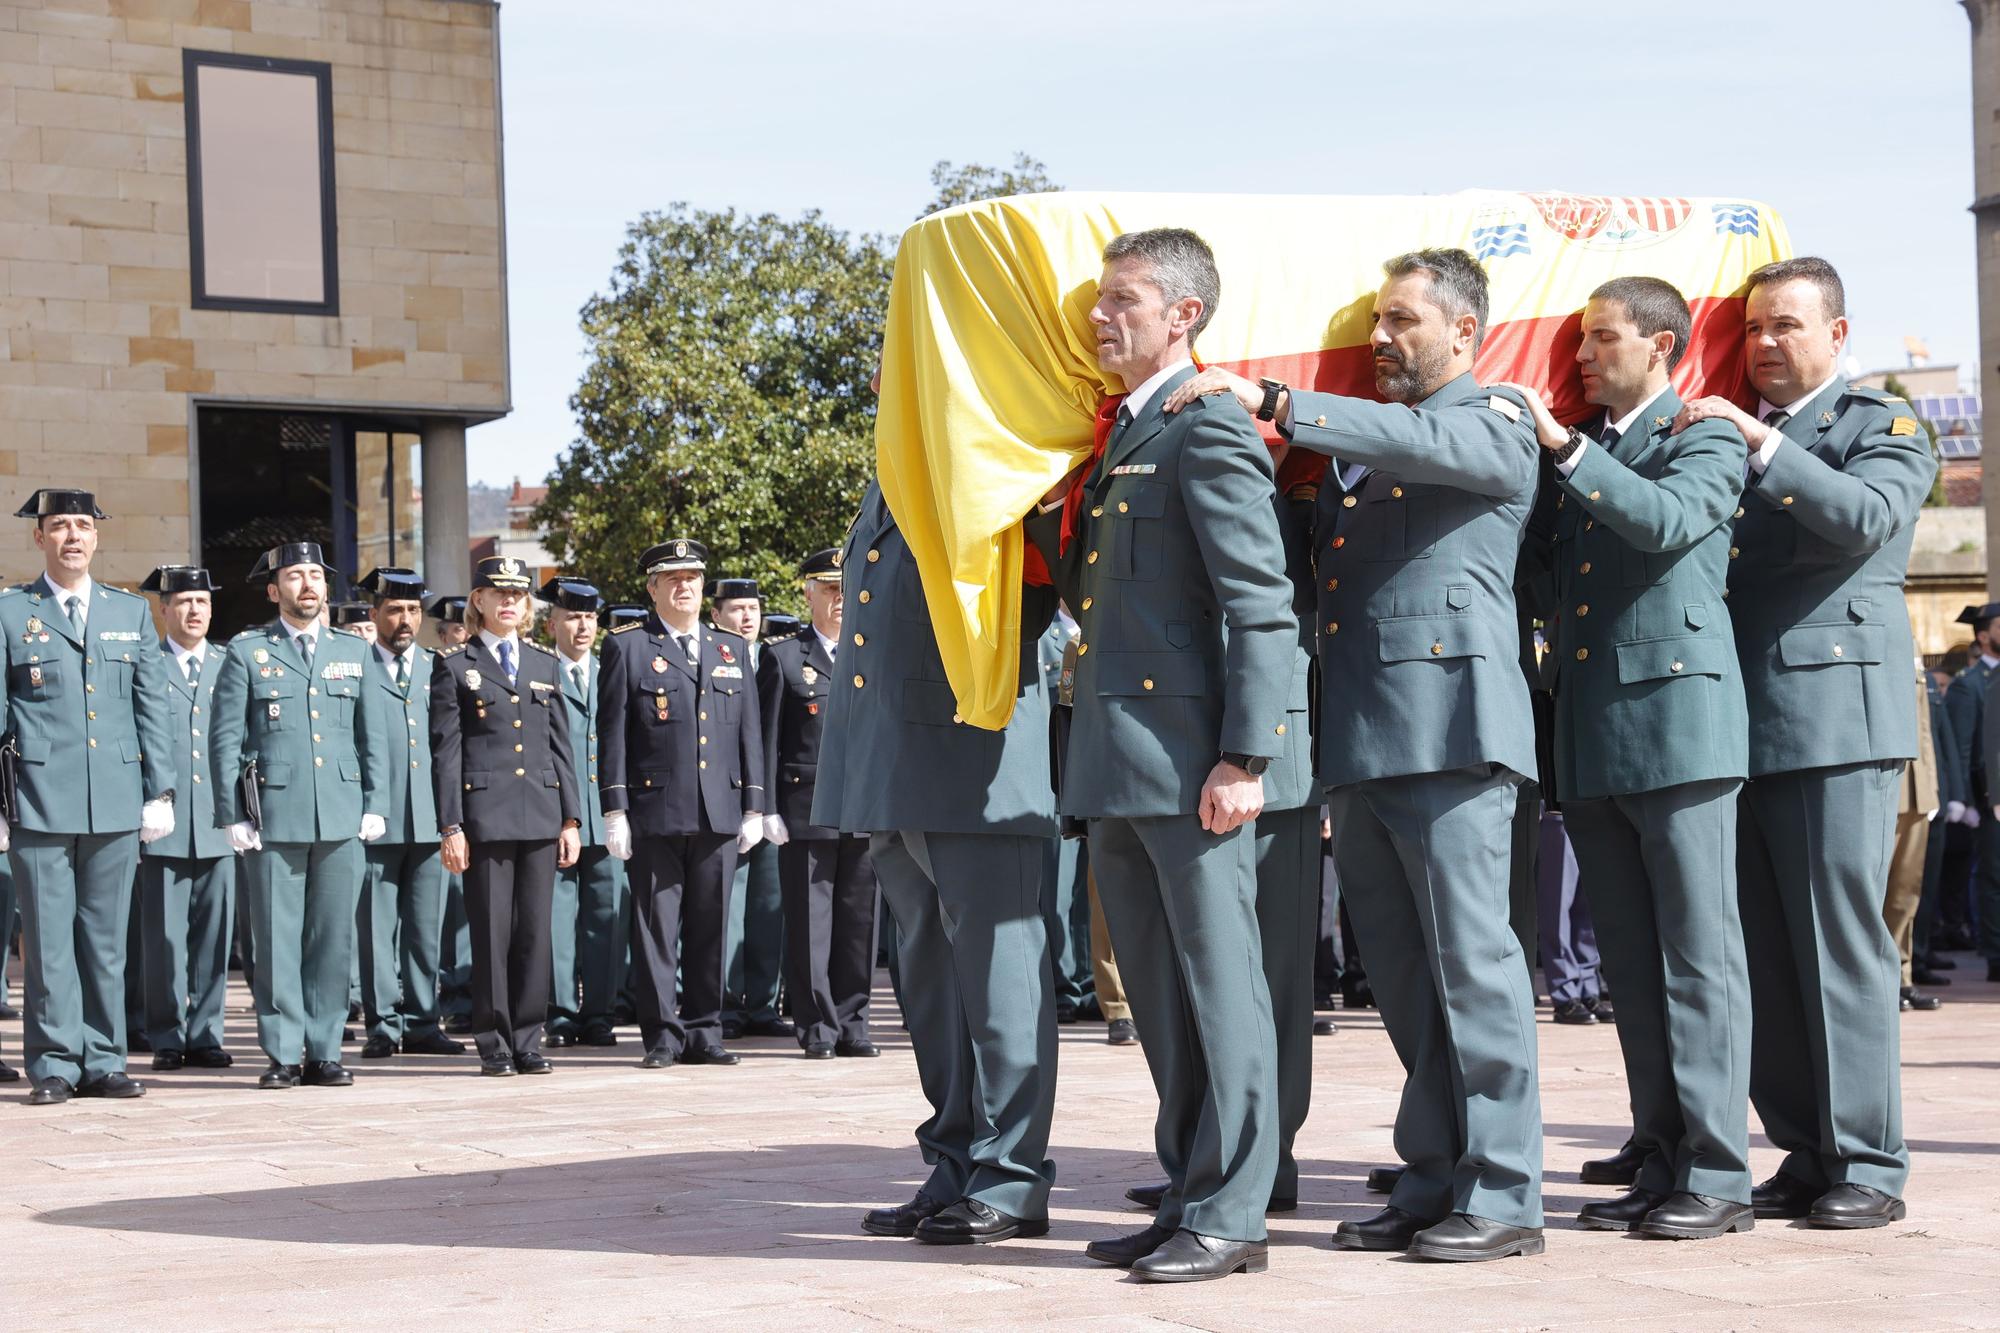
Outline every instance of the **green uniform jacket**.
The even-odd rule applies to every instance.
[[[1745,777],[1748,763],[1746,705],[1725,589],[1746,451],[1738,430],[1720,419],[1703,420],[1675,436],[1671,428],[1682,402],[1669,387],[1612,447],[1590,443],[1571,472],[1544,495],[1544,512],[1552,522],[1532,526],[1530,542],[1549,537],[1555,600],[1541,608],[1555,668],[1555,776],[1559,799],[1587,799],[1657,790],[1687,782]]]
[[[439,843],[441,839],[436,810],[430,731],[430,691],[435,653],[420,647],[412,648],[409,691],[407,698],[373,646],[367,648],[364,690],[375,696],[384,725],[382,761],[387,830],[376,846]]]
[[[1970,795],[1965,801],[1979,806],[1982,818],[1990,814],[1986,773],[1988,746],[1984,723],[1986,698],[1995,673],[1980,656],[1975,655],[1967,667],[1954,678],[1944,694],[1944,706],[1956,744],[1956,752],[1965,771],[1962,776]]]
[[[205,642],[197,678],[190,682],[165,644],[161,649],[163,687],[168,706],[175,793],[175,823],[173,832],[141,848],[142,857],[217,858],[233,855],[225,832],[214,824],[214,788],[209,780],[208,752],[213,719],[213,695],[225,652],[221,645]]]
[[[310,674],[284,625],[277,622],[238,634],[229,643],[213,700],[215,716],[209,753],[218,827],[226,827],[245,819],[237,784],[245,766],[254,759],[259,767],[262,839],[265,844],[331,842],[357,837],[364,813],[388,816],[386,719],[379,690],[368,684],[365,673],[371,646],[356,634],[322,628]]]
[[[1907,402],[1837,380],[1784,427],[1785,440],[1762,475],[1753,472],[1745,486],[1729,577],[1730,605],[1748,700],[1750,775],[1915,757],[1915,698],[1907,673],[1914,654],[1902,589],[1916,521],[1937,469],[1927,438]]]
[[[597,767],[597,723],[600,664],[598,655],[594,651],[586,656],[587,678],[590,683],[588,700],[577,692],[570,674],[572,663],[558,652],[557,661],[564,711],[570,731],[572,759],[578,782],[578,800],[581,816],[579,831],[580,845],[586,847],[603,846],[604,826]]]
[[[1055,612],[1053,588],[1026,587],[1020,627],[1020,684],[1011,720],[999,733],[958,722],[955,699],[945,676],[917,568],[877,484],[871,481],[843,553],[843,627],[817,765],[811,823],[852,833],[900,831],[980,833],[1053,836],[1058,832],[1050,766],[1050,700],[1038,662],[1036,642]]]
[[[1274,505],[1285,555],[1285,569],[1290,584],[1297,639],[1282,726],[1282,746],[1263,775],[1264,810],[1279,811],[1323,804],[1323,793],[1314,771],[1313,737],[1316,684],[1312,534],[1315,487],[1295,487],[1292,494],[1274,496]]]
[[[1197,813],[1204,781],[1223,752],[1276,758],[1286,750],[1299,635],[1274,506],[1272,457],[1247,414],[1230,398],[1201,397],[1171,417],[1162,410],[1167,395],[1195,373],[1191,365],[1166,381],[1109,447],[1088,480],[1083,522],[1061,564],[1061,583],[1080,626],[1072,718],[1061,799],[1063,814],[1080,818],[1140,818]]]
[[[4,644],[4,671],[0,671],[0,715],[19,746],[19,825],[27,830],[50,834],[108,834],[139,829],[142,804],[174,787],[172,731],[159,643],[147,599],[94,581],[84,638],[78,638],[45,576],[0,594],[0,644]]]
[[[1532,420],[1515,393],[1482,388],[1465,373],[1412,408],[1315,392],[1293,392],[1289,431],[1294,443],[1334,459],[1319,490],[1315,536],[1322,705],[1318,719],[1319,775],[1325,786],[1498,763],[1528,778],[1535,774],[1535,742],[1514,587],[1523,533],[1535,499],[1540,471]],[[1337,471],[1353,463],[1371,468],[1351,493],[1340,485]]]

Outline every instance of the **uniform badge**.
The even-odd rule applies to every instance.
[[[1832,426],[1836,418],[1834,412],[1830,410],[1825,410],[1820,415],[1818,424],[1822,427]]]
[[[817,715],[819,711],[819,705],[816,699],[807,703],[807,710],[810,715]]]
[[[465,682],[468,689],[476,691],[481,687],[482,679],[480,672],[476,669],[468,669],[465,674]]]
[[[1657,416],[1653,419],[1653,425],[1655,429],[1663,429],[1671,424],[1671,418],[1663,415]]]
[[[38,642],[43,643],[50,643],[50,635],[45,631],[38,635]]]
[[[40,634],[42,627],[42,623],[39,618],[30,616],[25,624],[25,633],[30,636]]]
[[[1917,421],[1912,417],[1906,417],[1900,416],[1893,419],[1889,432],[1892,437],[1913,436],[1917,430]]]
[[[807,664],[802,667],[801,675],[805,684],[809,686],[815,685],[819,674],[811,664]]]
[[[1521,409],[1511,401],[1498,395],[1489,396],[1487,405],[1489,409],[1505,417],[1511,422],[1518,422],[1521,414]]]
[[[253,659],[256,663],[261,664],[268,662],[269,658],[268,650],[262,648],[258,648],[252,653]]]
[[[675,542],[674,553],[677,558],[685,558],[688,553],[688,543],[684,540]]]
[[[270,701],[267,706],[267,718],[271,721],[276,721],[280,719],[281,711],[280,703],[276,701]]]
[[[39,666],[30,666],[29,680],[30,686],[39,687],[44,684],[44,672]]]
[[[656,674],[664,673],[667,669],[668,665],[666,658],[661,655],[657,655],[652,660],[651,665],[651,669]]]
[[[735,660],[732,649],[726,644],[716,644],[719,654],[724,662],[733,663]]]
[[[272,674],[272,669],[267,666],[260,668],[259,673],[260,677],[269,679]]]

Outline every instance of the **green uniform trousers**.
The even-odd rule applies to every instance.
[[[15,827],[9,852],[22,924],[24,1047],[27,1077],[33,1081],[56,1076],[76,1086],[124,1072],[126,1065],[126,960],[131,897],[139,849],[137,831],[94,835],[44,834]]]
[[[243,855],[243,910],[250,923],[257,963],[253,989],[260,1047],[271,1061],[289,1066],[307,1061],[339,1061],[354,937],[354,886],[363,873],[363,845],[356,837],[343,840],[308,843],[271,843]]]
[[[873,834],[869,849],[885,901],[897,920],[905,1014],[923,1092],[934,1114],[916,1129],[924,1159],[933,1169],[921,1192],[942,1203],[970,1197],[1018,1218],[1043,1220],[1056,1169],[1047,1156],[1056,1087],[1057,1041],[1047,943],[1040,905],[1041,839],[1021,835],[901,832]]]
[[[1328,792],[1337,873],[1383,1022],[1407,1075],[1395,1126],[1395,1148],[1407,1167],[1389,1202],[1417,1217],[1437,1220],[1457,1211],[1511,1226],[1541,1226],[1542,1127],[1537,1081],[1537,1042],[1529,974],[1509,918],[1510,860],[1521,776],[1499,764],[1373,780],[1337,787]]]
[[[393,1041],[436,1034],[440,1025],[439,984],[444,908],[445,879],[439,843],[379,843],[363,846],[365,866],[355,954],[360,961],[362,1001],[368,1036],[383,1036]]]
[[[744,1024],[779,1019],[779,998],[784,969],[785,918],[779,864],[780,849],[765,840],[739,861],[726,936],[727,972],[725,1008]]]
[[[1739,803],[1739,894],[1753,1008],[1750,1097],[1771,1142],[1787,1153],[1781,1171],[1811,1186],[1861,1184],[1900,1198],[1910,1167],[1901,1119],[1899,1004],[1900,958],[1881,914],[1903,761],[1883,761],[1770,774],[1746,782]]]
[[[231,855],[211,858],[141,856],[140,867],[146,1036],[154,1052],[217,1049],[223,1045],[225,1000],[238,857]]]
[[[553,997],[547,1029],[551,1035],[579,1035],[588,1028],[610,1030],[627,949],[625,865],[601,846],[582,847],[577,864],[557,871],[552,902],[552,941]]]
[[[1089,820],[1091,863],[1119,966],[1160,1104],[1155,1125],[1155,1151],[1170,1181],[1155,1218],[1157,1225],[1229,1240],[1263,1240],[1279,1150],[1275,1038],[1257,915],[1256,827],[1248,824],[1220,837],[1206,832],[1194,814],[1135,819],[1103,818]]]
[[[1256,914],[1260,933],[1263,970],[1270,998],[1275,1035],[1278,1155],[1273,1197],[1287,1200],[1298,1196],[1298,1170],[1292,1145],[1310,1110],[1312,1074],[1313,966],[1317,942],[1321,862],[1319,806],[1262,812],[1255,824],[1257,875]]]
[[[1689,782],[1654,791],[1564,803],[1564,819],[1578,862],[1606,971],[1617,985],[1617,1027],[1633,1115],[1633,1140],[1646,1155],[1635,1184],[1658,1194],[1687,1191],[1739,1203],[1749,1203],[1748,1114],[1751,1027],[1750,994],[1736,884],[1739,779]]]

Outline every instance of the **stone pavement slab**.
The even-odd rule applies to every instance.
[[[1835,1233],[1764,1221],[1750,1235],[1679,1245],[1572,1229],[1575,1209],[1610,1192],[1578,1184],[1578,1164],[1623,1142],[1627,1111],[1614,1030],[1541,1025],[1549,1246],[1542,1257],[1460,1267],[1331,1250],[1332,1227],[1379,1205],[1361,1184],[1368,1167],[1388,1162],[1400,1073],[1373,1011],[1342,1012],[1338,1035],[1315,1040],[1314,1112],[1300,1139],[1301,1209],[1272,1219],[1270,1272],[1181,1288],[1145,1286],[1082,1258],[1085,1241],[1145,1225],[1121,1192],[1158,1175],[1149,1147],[1154,1099],[1139,1051],[1106,1046],[1101,1024],[1064,1027],[1053,1155],[1060,1166],[1049,1237],[982,1249],[937,1248],[860,1233],[861,1211],[909,1198],[925,1173],[910,1132],[925,1112],[886,985],[877,995],[879,1060],[805,1061],[783,1040],[744,1041],[741,1067],[640,1071],[631,1034],[618,1048],[557,1050],[553,1078],[481,1079],[470,1057],[352,1061],[354,1087],[261,1093],[246,994],[232,989],[230,1070],[154,1075],[136,1058],[144,1100],[29,1109],[23,1083],[0,1093],[0,1314],[5,1327],[180,1329],[543,1328],[909,1329],[1039,1327],[1093,1330],[1362,1328],[1904,1330],[2000,1327],[2000,989],[1978,981],[1968,956],[1941,1012],[1904,1016],[1905,1120],[1915,1158],[1907,1222],[1872,1232]],[[0,1051],[19,1064],[19,1022],[0,1024]],[[1760,1138],[1752,1153],[1760,1178],[1778,1158]]]

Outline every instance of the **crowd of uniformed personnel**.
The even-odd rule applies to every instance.
[[[1984,737],[1917,683],[1901,582],[1935,460],[1906,402],[1841,378],[1845,300],[1835,269],[1810,257],[1766,266],[1747,285],[1744,362],[1757,410],[1670,386],[1694,331],[1682,294],[1650,277],[1607,282],[1582,310],[1577,368],[1594,417],[1565,427],[1534,391],[1472,377],[1488,318],[1486,274],[1464,251],[1422,250],[1388,260],[1372,316],[1377,401],[1196,368],[1192,348],[1222,295],[1211,252],[1193,232],[1166,228],[1113,239],[1090,318],[1101,366],[1127,386],[1088,457],[1028,513],[1018,696],[1003,730],[965,725],[944,671],[916,563],[876,482],[843,545],[800,562],[808,622],[770,639],[752,582],[719,579],[701,622],[709,552],[692,538],[657,544],[641,560],[650,605],[619,610],[574,578],[534,588],[519,561],[481,560],[464,605],[441,606],[441,651],[417,646],[426,589],[410,570],[374,570],[354,611],[329,609],[338,577],[313,543],[278,546],[255,569],[277,617],[218,646],[207,642],[209,575],[178,565],[154,572],[166,643],[141,598],[90,581],[99,512],[87,492],[43,490],[26,506],[47,573],[0,596],[12,867],[22,907],[30,1101],[140,1094],[126,1072],[127,1009],[138,1003],[156,1069],[217,1065],[234,901],[270,1088],[349,1083],[340,1045],[358,1011],[368,1059],[463,1050],[447,1029],[471,1032],[484,1074],[547,1074],[544,1046],[611,1045],[635,1021],[642,1067],[737,1063],[726,1037],[788,1034],[809,1057],[867,1056],[878,900],[889,909],[892,975],[931,1115],[915,1132],[931,1172],[912,1200],[868,1212],[864,1230],[936,1244],[985,1244],[1047,1232],[1059,1017],[1072,1016],[1091,954],[1103,1013],[1138,1033],[1159,1099],[1153,1143],[1166,1181],[1129,1191],[1153,1220],[1086,1253],[1148,1281],[1197,1281],[1266,1267],[1265,1214],[1298,1205],[1293,1142],[1309,1110],[1314,998],[1326,993],[1323,845],[1405,1081],[1381,1212],[1338,1227],[1337,1247],[1472,1262],[1544,1249],[1532,959],[1509,916],[1523,805],[1559,804],[1612,983],[1633,1119],[1627,1145],[1584,1176],[1625,1190],[1580,1210],[1581,1227],[1711,1239],[1778,1217],[1829,1228],[1876,1227],[1906,1216],[1896,1017],[1905,989],[1933,812],[1964,828],[1986,807]],[[135,870],[142,886],[143,1004],[128,995],[126,944]],[[1752,1106],[1784,1162],[1753,1186],[1747,1155]],[[2000,665],[2000,605],[1972,610],[1986,672]],[[530,637],[539,594],[553,651]]]

